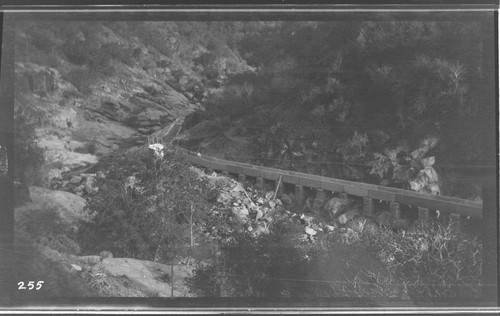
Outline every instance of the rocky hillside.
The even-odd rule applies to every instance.
[[[101,22],[90,23],[76,22],[22,22],[16,26],[16,117],[22,117],[31,125],[35,127],[39,146],[46,149],[46,168],[43,178],[47,181],[65,171],[88,166],[97,162],[98,158],[120,148],[145,143],[145,136],[159,130],[173,121],[201,108],[214,86],[220,86],[226,75],[249,68],[229,47],[224,40],[217,38],[217,43],[207,37],[195,38],[185,31],[189,25],[193,31],[203,31],[197,23]],[[204,29],[205,34],[211,33],[210,29]]]

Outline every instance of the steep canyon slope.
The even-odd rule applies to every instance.
[[[207,98],[211,85],[219,85],[224,76],[249,68],[214,31],[219,25],[207,29],[201,24],[194,22],[61,22],[25,21],[16,25],[16,100],[16,118],[35,128],[38,145],[46,150],[45,160],[46,172],[40,177],[46,182],[66,171],[96,163],[99,157],[121,148],[145,143],[145,136],[159,130],[173,121],[203,107],[202,103]],[[199,32],[199,39],[192,36],[192,32]],[[209,58],[210,64],[202,58]]]

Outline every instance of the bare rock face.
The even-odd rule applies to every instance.
[[[56,190],[52,190],[34,186],[30,187],[30,188],[30,198],[32,201],[21,206],[15,210],[16,215],[20,215],[27,212],[39,210],[42,208],[46,209],[51,208],[55,209],[63,221],[67,224],[73,224],[80,220],[87,220],[84,210],[86,203],[85,199],[77,195],[68,192]]]
[[[28,63],[24,63],[16,66],[16,88],[20,91],[31,93],[40,97],[47,97],[49,93],[52,93],[58,89],[61,76],[59,72],[56,69]]]

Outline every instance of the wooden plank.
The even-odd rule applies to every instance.
[[[369,189],[368,192],[368,197],[378,200],[389,201],[395,201],[395,198],[396,194],[392,192],[385,191],[374,189]]]
[[[300,180],[300,184],[306,187],[315,188],[321,188],[321,181],[315,180],[317,179],[306,177],[301,177]]]
[[[216,161],[212,161],[210,162],[211,166],[211,170],[212,169],[216,170],[221,171],[225,170],[225,164],[223,162],[219,161],[214,160]]]
[[[444,200],[439,197],[435,197],[431,195],[425,195],[419,196],[411,194],[401,194],[396,196],[396,202],[403,204],[426,208],[431,209],[436,209],[442,212],[460,214],[458,215],[469,216],[476,218],[481,218],[482,215],[481,208],[477,206],[472,206],[468,204],[458,202],[453,202]]]
[[[460,214],[464,216],[470,216],[473,218],[477,218],[482,219],[484,216],[482,206],[473,206],[471,209],[471,206],[467,205],[457,205],[457,214]],[[471,215],[466,215],[469,214]]]
[[[322,189],[334,192],[344,192],[344,185],[336,182],[330,181],[321,181],[320,184]]]
[[[261,177],[268,180],[272,180],[275,181],[279,179],[280,177],[280,175],[276,172],[272,171],[262,170],[261,173],[262,174]]]
[[[423,198],[418,196],[415,196],[407,194],[396,194],[395,198],[395,202],[406,205],[418,206],[431,209],[435,209],[433,206],[432,200]]]
[[[242,167],[232,164],[226,164],[226,171],[233,173],[238,174],[242,173],[243,169]]]
[[[459,205],[456,205],[455,213],[464,216],[469,216],[472,218],[477,218],[482,219],[483,217],[483,212],[482,208],[478,207],[472,207],[468,205],[461,204],[457,204]]]
[[[362,188],[356,185],[347,185],[345,186],[344,187],[344,192],[348,194],[363,197],[367,197],[368,195],[368,190],[364,188]]]
[[[261,171],[259,169],[251,168],[244,168],[243,173],[247,175],[247,176],[254,177],[261,177]]]
[[[292,175],[285,174],[283,175],[282,176],[282,180],[284,183],[293,184],[300,184],[300,178],[296,176]]]

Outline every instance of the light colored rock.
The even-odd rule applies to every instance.
[[[269,234],[269,229],[267,227],[259,225],[256,229],[252,231],[252,237],[257,237],[263,234]]]
[[[77,175],[73,176],[70,180],[70,183],[73,184],[79,184],[82,180],[83,178],[80,176],[75,176]]]
[[[62,179],[62,175],[63,171],[59,169],[50,169],[47,176],[48,181],[50,181],[55,178],[56,179]]]
[[[74,270],[78,271],[82,271],[82,267],[78,265],[74,264],[71,264],[71,266]]]
[[[263,213],[262,210],[258,209],[257,212],[256,216],[256,220],[258,220],[263,217]]]
[[[223,191],[224,192],[221,192],[217,198],[217,202],[219,203],[226,204],[230,202],[232,198],[228,193]]]
[[[237,207],[232,207],[232,213],[237,221],[241,224],[244,224],[248,222],[248,217],[242,211],[242,210]]]
[[[307,227],[305,227],[305,232],[309,235],[313,236],[317,234],[317,231],[316,231],[310,227],[305,226]]]
[[[344,199],[336,197],[332,197],[326,204],[325,203],[324,210],[328,212],[334,217],[341,213],[350,203],[349,199]]]
[[[272,191],[267,191],[265,195],[265,199],[269,200],[274,196],[274,192]]]
[[[333,232],[335,229],[335,227],[330,225],[325,225],[325,228],[327,232]]]
[[[301,214],[300,218],[303,223],[307,224],[311,224],[314,219],[314,217],[303,214]]]
[[[340,224],[345,224],[349,221],[353,219],[355,217],[361,214],[359,210],[357,209],[352,209],[339,216],[338,220]]]
[[[243,206],[242,205],[239,209],[241,213],[242,214],[246,216],[250,215],[249,214],[249,212],[247,208]]]

